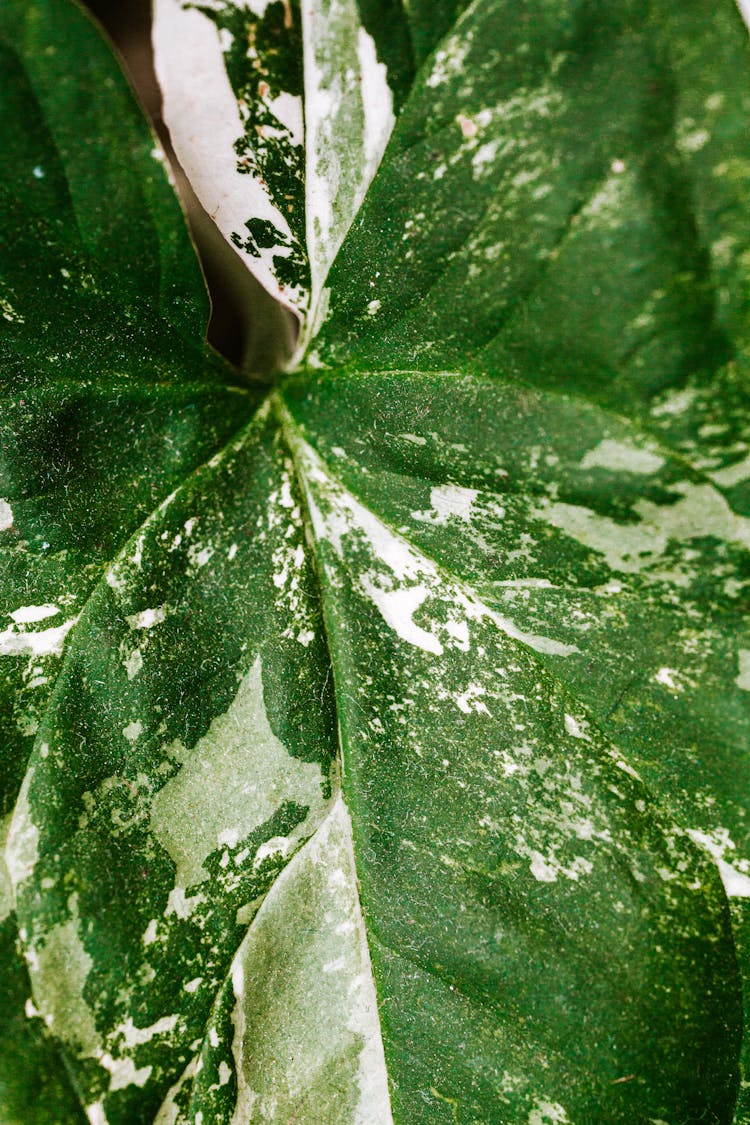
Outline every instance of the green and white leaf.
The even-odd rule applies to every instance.
[[[233,1110],[238,1119],[282,1119],[296,1115],[307,1121],[391,1121],[386,1069],[366,937],[359,903],[349,816],[340,797],[317,832],[285,869],[264,902],[236,956],[203,1045],[190,1088],[185,1078],[170,1094],[160,1112],[180,1120],[180,1101],[184,1118],[203,1113],[205,1120],[228,1120]],[[237,1085],[236,1096],[226,1087],[233,1076]],[[189,1103],[184,1099],[188,1088],[192,1089]]]
[[[206,303],[178,210],[115,64],[70,0],[8,1],[0,16],[7,70],[2,224],[19,249],[1,260],[8,326],[3,356],[3,692],[8,701],[3,786],[6,859],[0,1107],[7,1122],[435,1122],[748,1122],[750,1114],[739,1061],[750,952],[748,525],[747,462],[747,41],[732,4],[565,4],[332,2],[301,12],[291,4],[156,5],[156,46],[178,151],[225,233],[254,242],[257,277],[307,318],[308,352],[260,403],[201,343]],[[359,91],[360,72],[381,83],[382,99]]]
[[[0,720],[3,748],[0,790],[4,835],[60,665],[62,648],[110,560],[158,502],[233,435],[257,397],[228,384],[228,371],[200,342],[208,309],[202,280],[159,154],[125,82],[96,31],[72,5],[9,3],[0,11],[0,46],[3,74],[0,108],[5,154],[0,206],[4,240],[1,260],[3,405],[0,420],[1,563]],[[70,1076],[34,1005],[4,882],[1,986],[4,1012],[0,1069],[3,1120],[10,1122],[80,1122],[83,1113]]]
[[[202,5],[176,0],[156,0],[154,42],[156,66],[164,96],[164,112],[175,150],[199,198],[226,237],[248,256],[248,266],[263,285],[301,317],[314,319],[330,266],[376,170],[393,123],[392,98],[384,64],[378,61],[375,43],[361,22],[356,0],[321,0],[301,5],[296,1],[243,0]]]

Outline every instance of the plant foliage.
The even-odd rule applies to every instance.
[[[104,39],[72,0],[5,0],[0,8],[2,428],[0,491],[3,878],[0,882],[0,1118],[6,1125],[275,1122],[450,1125],[750,1122],[742,1002],[750,971],[750,744],[748,304],[750,141],[747,34],[730,0],[521,0],[358,0],[155,1],[156,62],[175,148],[198,195],[260,282],[300,319],[298,354],[269,384],[243,379],[203,343],[208,310],[201,275],[158,150]]]

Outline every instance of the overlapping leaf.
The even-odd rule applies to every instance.
[[[154,41],[156,64],[165,93],[165,114],[177,153],[201,201],[228,239],[243,253],[257,279],[299,315],[313,320],[319,315],[325,277],[377,167],[393,123],[392,96],[385,64],[378,60],[374,39],[362,23],[356,0],[331,0],[301,5],[295,0],[250,0],[202,5],[173,0],[159,0],[155,7]]]
[[[5,648],[16,705],[7,802],[25,774],[6,850],[33,996],[27,1005],[36,1050],[19,1070],[21,1013],[8,1026],[3,1109],[7,1120],[188,1121],[529,1122],[746,1120],[737,1065],[743,1014],[735,948],[746,966],[748,698],[745,327],[745,39],[732,5],[480,4],[229,4],[157,6],[157,46],[179,150],[225,233],[245,239],[261,280],[306,316],[313,366],[281,380],[257,413],[197,341],[203,305],[178,218],[107,55],[68,0],[6,6],[2,27],[17,77],[8,96],[40,107],[11,161],[6,228],[45,252],[2,263],[8,274],[8,495],[0,511],[9,543]],[[91,77],[73,61],[101,68],[94,116],[121,121],[81,145],[72,111],[90,96]],[[135,236],[110,254],[120,217],[105,204],[114,177]],[[392,106],[399,120],[359,218],[354,216],[380,155]],[[177,37],[191,32],[192,65],[175,77]],[[210,116],[212,101],[233,107],[226,135]],[[25,982],[17,966],[6,990],[22,1002]],[[377,76],[382,102],[358,84],[363,74]],[[53,1077],[35,1107],[39,1069]],[[33,210],[36,180],[52,192]],[[61,322],[44,319],[48,293]]]

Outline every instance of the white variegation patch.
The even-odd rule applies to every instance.
[[[316,834],[285,868],[258,913],[231,969],[235,996],[232,1068],[238,1080],[234,1122],[288,1120],[301,1111],[301,1121],[314,1125],[390,1125],[392,1121],[386,1068],[367,940],[359,902],[350,818],[340,796]],[[340,1106],[331,1090],[344,1092]]]
[[[738,856],[736,846],[726,828],[720,827],[709,831],[689,830],[688,835],[712,856],[717,865],[727,896],[731,897],[750,898],[750,860]]]
[[[744,649],[739,649],[738,656],[739,669],[735,682],[740,689],[750,691],[750,650]]]
[[[186,897],[184,891],[210,878],[203,862],[219,848],[234,848],[252,831],[271,817],[286,800],[307,807],[318,821],[325,811],[320,766],[292,757],[270,728],[264,704],[260,658],[239,685],[238,693],[226,713],[214,719],[207,732],[190,751],[177,742],[170,749],[170,754],[181,768],[155,795],[151,809],[150,829],[175,863],[175,890],[170,900],[173,912],[186,917],[193,899]]]
[[[10,613],[11,617],[16,624],[23,624],[34,623],[56,615],[60,612],[60,608],[53,604],[48,603],[40,605],[36,605],[22,606]]]
[[[66,636],[76,623],[77,618],[73,618],[59,625],[41,630],[27,630],[24,622],[19,625],[15,624],[4,631],[0,631],[0,656],[27,656],[32,657],[61,656]],[[38,619],[32,619],[32,623]]]
[[[750,520],[733,513],[723,495],[710,485],[681,482],[670,487],[679,497],[674,503],[659,505],[644,499],[637,501],[634,507],[641,520],[636,523],[620,523],[582,506],[561,502],[544,502],[533,511],[532,515],[552,525],[591,549],[603,554],[610,569],[633,574],[653,567],[664,554],[670,541],[685,542],[696,538],[711,537],[744,547],[750,547]]]
[[[148,1043],[156,1036],[162,1036],[174,1030],[178,1022],[178,1015],[170,1015],[159,1019],[155,1023],[144,1028],[136,1027],[132,1019],[128,1018],[122,1025],[116,1028],[112,1034],[113,1038],[121,1037],[123,1046],[129,1049]]]
[[[235,143],[245,132],[238,103],[226,73],[221,38],[215,26],[199,9],[176,0],[154,0],[153,31],[155,67],[163,95],[163,111],[174,149],[198,198],[228,242],[236,232],[244,230],[247,219],[267,220],[278,232],[278,245],[264,248],[260,257],[245,260],[257,280],[275,297],[295,312],[305,310],[308,295],[281,286],[273,270],[273,256],[286,256],[292,234],[286,215],[277,207],[261,178],[238,171]],[[283,117],[293,120],[295,136],[301,134],[301,109],[285,103],[278,107]],[[258,15],[265,5],[239,3]]]
[[[38,858],[39,831],[32,818],[29,802],[29,791],[34,775],[34,770],[32,766],[27,771],[16,802],[16,806],[7,833],[7,839],[5,851],[5,860],[13,887],[17,889],[33,872]]]
[[[707,474],[712,481],[720,487],[725,488],[732,488],[737,485],[744,482],[750,478],[750,453],[742,459],[720,469],[712,471]]]
[[[471,522],[473,504],[477,498],[478,494],[477,490],[450,484],[432,487],[430,495],[431,510],[412,512],[413,518],[439,526],[445,526],[452,517],[467,523]],[[502,510],[498,508],[498,515],[502,517]]]
[[[340,557],[344,557],[343,541],[347,536],[365,542],[373,564],[357,574],[356,581],[365,595],[376,606],[384,621],[406,642],[439,656],[446,647],[465,650],[469,642],[468,622],[489,619],[505,634],[540,653],[565,657],[579,650],[576,646],[519,628],[512,619],[487,606],[465,582],[445,580],[433,561],[416,549],[401,535],[393,531],[329,474],[324,462],[312,448],[295,434],[290,425],[289,440],[297,456],[303,479],[307,484],[307,501],[315,536],[329,543]],[[441,607],[440,617],[428,628],[431,600]],[[467,515],[465,494],[461,499],[463,518]],[[425,619],[421,622],[414,620],[418,613]]]
[[[100,1055],[100,1039],[92,1009],[83,993],[94,961],[83,945],[77,895],[73,894],[68,902],[69,916],[67,920],[51,927],[40,940],[29,949],[27,958],[34,999],[49,1029],[82,1056],[96,1057]]]
[[[139,1087],[144,1086],[151,1076],[153,1068],[150,1064],[140,1068],[136,1067],[132,1059],[128,1057],[120,1058],[115,1058],[107,1052],[103,1052],[98,1060],[100,1065],[110,1073],[110,1079],[109,1090],[112,1092],[126,1088],[132,1085]]]
[[[536,1104],[529,1114],[528,1125],[570,1125],[570,1120],[563,1106],[544,1097],[539,1097],[534,1100]]]
[[[12,813],[0,820],[0,845],[3,853],[0,857],[0,923],[4,922],[13,910],[13,888],[10,877],[5,856],[6,842],[12,819]]]
[[[328,270],[363,200],[368,187],[379,164],[394,123],[392,98],[384,65],[378,61],[373,40],[361,25],[356,0],[315,0],[302,4],[305,72],[306,172],[307,239],[312,279],[312,307],[316,309]]]
[[[665,463],[664,458],[658,454],[642,447],[607,438],[602,440],[597,446],[587,452],[581,462],[581,469],[601,468],[609,471],[648,475],[658,472]]]

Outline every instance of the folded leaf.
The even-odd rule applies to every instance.
[[[362,23],[356,0],[323,0],[301,5],[296,0],[223,2],[204,6],[176,0],[159,0],[155,7],[154,40],[156,67],[164,94],[164,113],[177,154],[200,200],[226,237],[247,256],[248,266],[260,282],[302,318],[316,319],[328,270],[376,170],[393,123],[392,98],[385,65],[379,61],[372,36]]]

